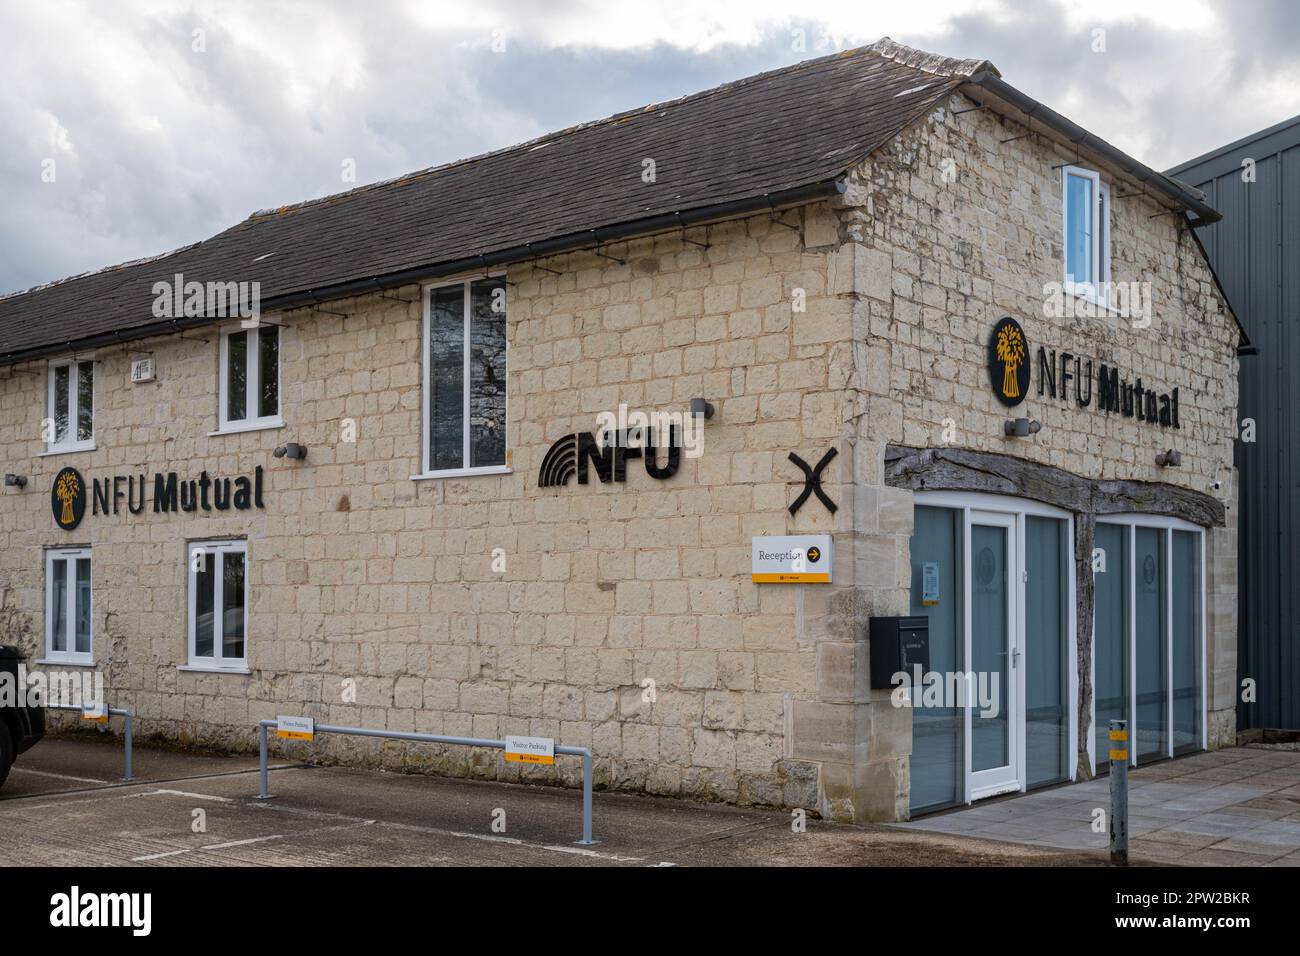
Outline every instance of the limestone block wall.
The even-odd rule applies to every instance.
[[[1000,142],[1024,131],[986,111],[953,115],[976,104],[957,96],[861,164],[839,206],[843,245],[836,260],[852,270],[853,396],[846,422],[858,445],[857,496],[887,505],[875,525],[864,521],[857,533],[874,536],[890,528],[894,559],[877,562],[875,576],[860,578],[859,604],[889,615],[907,611],[911,492],[884,487],[881,463],[885,444],[964,448],[1017,456],[1093,478],[1166,482],[1220,497],[1229,507],[1228,527],[1207,535],[1211,672],[1212,743],[1226,742],[1234,704],[1226,679],[1235,651],[1235,517],[1229,495],[1237,397],[1237,329],[1188,230],[1143,196],[1114,199],[1111,281],[1149,283],[1152,307],[1148,326],[1117,315],[1061,317],[1045,314],[1045,288],[1063,277],[1061,165],[1076,158],[1036,137]],[[1130,383],[1136,375],[1158,391],[1180,388],[1181,426],[1177,431],[1103,412],[1064,400],[1040,393],[1037,361],[1027,400],[1012,413],[998,402],[989,385],[986,348],[993,325],[1008,314],[1024,327],[1033,357],[1039,344],[1117,366]],[[855,769],[868,816],[905,816],[909,742],[901,733],[874,745],[868,731],[862,731]],[[886,690],[861,694],[854,706],[863,727],[890,721]],[[1020,415],[1039,420],[1043,430],[1029,439],[1004,437],[1003,421]],[[1157,467],[1154,457],[1169,447],[1182,451],[1184,464],[1176,469]],[[881,795],[881,768],[889,768],[895,785]],[[1115,183],[1116,198],[1134,191]]]
[[[1075,158],[1032,138],[999,143],[1016,132],[985,111],[953,117],[952,110],[974,105],[958,96],[950,104],[887,146],[859,168],[844,199],[844,237],[858,236],[873,264],[859,302],[868,339],[858,371],[859,417],[875,440],[925,447],[951,446],[1006,453],[1060,467],[1086,477],[1168,482],[1223,496],[1231,461],[1237,395],[1235,350],[1239,333],[1188,230],[1151,201],[1139,196],[1114,200],[1112,238],[1113,282],[1149,282],[1153,306],[1149,327],[1116,315],[1053,318],[1044,315],[1044,286],[1062,281],[1062,173],[1053,167]],[[1024,326],[1033,355],[1039,344],[1118,366],[1131,383],[1135,374],[1160,392],[1180,387],[1181,429],[1176,431],[1097,410],[1041,394],[1036,358],[1029,396],[1014,412],[1040,420],[1044,429],[1030,441],[1004,438],[1001,424],[1010,415],[989,389],[986,361],[989,332],[1001,316],[1012,315]],[[1154,455],[1171,445],[1183,451],[1181,468],[1158,467]]]
[[[1237,728],[1237,704],[1240,692],[1238,681],[1238,541],[1240,489],[1238,471],[1233,469],[1228,487],[1231,492],[1225,527],[1211,532],[1207,541],[1207,565],[1206,572],[1208,629],[1207,634],[1208,738],[1211,749],[1235,745]]]
[[[529,733],[595,749],[598,781],[608,786],[756,804],[820,808],[817,749],[793,747],[795,713],[832,665],[823,644],[850,639],[855,548],[836,548],[834,586],[820,588],[757,586],[749,581],[751,535],[850,529],[853,456],[842,415],[850,372],[850,303],[831,287],[839,220],[825,205],[718,225],[609,247],[624,265],[586,253],[566,256],[508,270],[510,475],[420,480],[422,291],[408,288],[269,317],[281,323],[283,429],[216,436],[218,337],[214,330],[160,337],[96,355],[96,450],[42,457],[47,367],[41,361],[0,372],[0,447],[31,479],[25,491],[0,495],[0,577],[9,639],[39,657],[44,625],[44,547],[88,544],[94,557],[94,655],[115,704],[136,709],[139,732],[228,747],[251,747],[257,720],[299,712],[333,723],[489,737]],[[629,409],[685,412],[697,396],[715,403],[701,458],[684,458],[675,477],[656,481],[634,460],[623,484],[538,488],[540,460],[555,438],[597,428],[598,413]],[[71,534],[57,530],[50,516],[49,482],[65,464],[91,478],[169,470],[234,474],[265,467],[265,511],[154,515],[91,515]],[[249,675],[186,672],[186,542],[225,535],[248,539]],[[498,755],[324,737],[312,745],[316,755],[487,776],[577,779],[577,763],[562,760],[555,771],[502,765]],[[815,499],[793,518],[786,507],[804,483],[788,452],[816,461],[832,446],[842,451],[824,486],[845,507],[833,517]],[[129,385],[129,362],[142,350],[154,354],[157,382]],[[270,450],[289,440],[309,446],[305,462],[272,458]]]

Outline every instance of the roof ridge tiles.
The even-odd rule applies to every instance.
[[[1002,73],[987,59],[957,59],[935,54],[899,43],[886,36],[864,49],[903,65],[942,77],[967,77],[988,71],[1000,77]]]

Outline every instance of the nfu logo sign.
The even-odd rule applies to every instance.
[[[1019,323],[1010,317],[1004,317],[995,326],[988,346],[988,365],[991,383],[994,393],[1000,402],[1007,407],[1014,407],[1024,401],[1030,384],[1030,371],[1029,350],[1025,334]]]
[[[67,928],[90,927],[129,927],[137,937],[148,936],[151,931],[151,893],[82,893],[75,884],[68,893],[58,893],[51,897],[50,925],[54,927]]]
[[[51,507],[57,527],[67,531],[75,530],[84,516],[87,494],[84,479],[76,469],[71,467],[63,467],[56,476],[51,487]]]
[[[656,431],[652,428],[605,432],[603,444],[589,432],[566,435],[553,444],[544,457],[539,474],[539,487],[557,487],[565,485],[575,473],[581,486],[589,483],[589,465],[603,483],[626,482],[626,464],[629,459],[641,458],[650,477],[661,480],[669,478],[678,471],[681,450],[675,425],[669,427],[667,462],[660,467]]]

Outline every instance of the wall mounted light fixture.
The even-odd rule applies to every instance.
[[[1157,465],[1163,467],[1177,467],[1181,466],[1182,458],[1181,452],[1171,449],[1157,455],[1155,460]]]
[[[1042,426],[1040,422],[1026,418],[1020,418],[1012,420],[1006,420],[1004,424],[1004,435],[1012,437],[1026,437],[1039,432]]]
[[[27,483],[27,477],[8,473],[4,477],[4,486],[23,488]]]
[[[288,443],[274,449],[273,456],[277,458],[304,459],[307,454],[307,446],[296,443]]]
[[[702,415],[707,420],[712,418],[715,412],[715,408],[713,404],[702,398],[696,398],[691,400],[690,410],[692,416],[698,416]]]

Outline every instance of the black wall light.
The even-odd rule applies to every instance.
[[[1004,424],[1004,435],[1012,437],[1026,437],[1039,432],[1042,426],[1040,422],[1026,418],[1019,418],[1012,420],[1006,420]]]
[[[702,398],[696,398],[691,400],[690,410],[692,416],[698,416],[702,415],[706,420],[712,418],[715,412],[715,408],[713,404]]]
[[[4,485],[8,487],[14,487],[23,488],[27,483],[27,478],[24,476],[6,473],[4,477]]]
[[[1171,449],[1157,455],[1155,460],[1157,465],[1163,467],[1177,467],[1181,466],[1182,460],[1181,452]]]
[[[274,449],[273,456],[277,458],[305,459],[307,452],[307,446],[296,443],[288,443]]]

